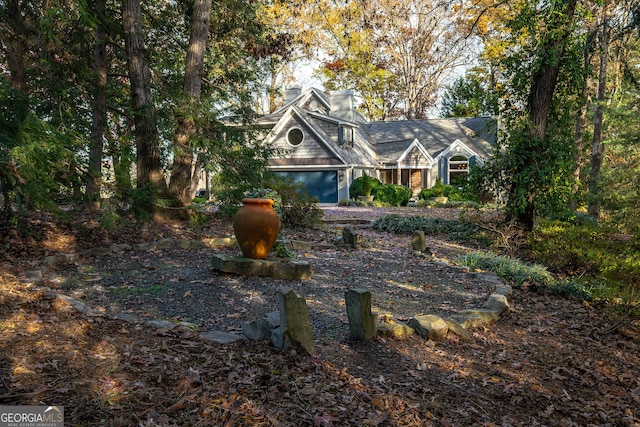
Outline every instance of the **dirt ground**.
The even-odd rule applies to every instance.
[[[398,340],[379,338],[367,343],[353,341],[340,329],[317,340],[314,356],[296,350],[278,351],[267,342],[243,341],[222,346],[203,342],[192,329],[156,330],[106,317],[86,317],[46,292],[35,291],[17,279],[20,272],[40,264],[44,256],[114,243],[152,241],[165,237],[202,238],[230,233],[230,223],[214,220],[193,229],[182,223],[154,223],[115,232],[100,227],[98,223],[76,214],[73,221],[55,221],[45,216],[32,217],[29,226],[32,238],[5,237],[0,255],[0,405],[62,405],[67,425],[82,426],[461,426],[640,426],[640,320],[605,305],[518,289],[511,300],[511,314],[490,327],[473,330],[471,342],[459,341],[453,334],[438,343],[417,338]],[[348,253],[348,266],[337,272],[327,267],[323,274],[327,277],[371,264],[372,251],[391,238],[367,234],[372,246]],[[237,301],[222,314],[220,323],[201,323],[202,329],[231,327],[245,315]],[[374,210],[327,210],[326,217],[359,216],[370,219],[383,212]],[[324,232],[306,230],[294,234],[302,240],[321,242],[328,238]],[[431,244],[450,255],[465,249],[441,239]],[[425,210],[420,214],[456,216],[456,211]],[[401,276],[396,271],[396,283],[409,283],[409,275]],[[239,278],[219,277],[222,282]],[[389,295],[406,298],[403,292]],[[188,311],[173,316],[190,316]],[[89,287],[96,282],[83,281]]]

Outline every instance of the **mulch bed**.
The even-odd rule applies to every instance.
[[[420,266],[392,236],[366,236],[372,245],[362,250],[309,251],[307,259],[315,263],[317,283],[296,283],[296,291],[305,296],[316,321],[323,317],[339,319],[317,330],[317,355],[275,350],[266,342],[243,341],[227,345],[203,343],[191,329],[156,330],[123,321],[83,316],[49,294],[30,290],[16,279],[19,271],[34,265],[45,255],[103,245],[106,240],[131,242],[171,237],[191,238],[228,232],[227,224],[215,223],[196,231],[178,223],[156,224],[140,233],[82,238],[72,232],[76,228],[55,225],[41,218],[39,229],[45,237],[34,243],[11,241],[15,250],[6,256],[0,270],[0,405],[63,405],[68,425],[223,426],[345,426],[576,425],[640,425],[640,323],[637,317],[569,298],[517,290],[512,299],[512,313],[492,327],[473,330],[471,342],[460,342],[455,336],[436,342],[415,338],[400,341],[380,338],[366,344],[350,340],[343,326],[345,316],[337,311],[345,289],[360,280],[374,290],[374,305],[401,318],[415,311],[412,302],[426,303],[428,290],[460,279],[462,302],[487,292],[470,286],[459,274],[427,259]],[[210,253],[172,251],[97,258],[52,272],[69,281],[56,284],[79,297],[93,298],[108,311],[128,310],[143,317],[165,316],[191,320],[205,328],[234,329],[243,320],[277,308],[268,293],[280,284],[213,273],[209,268]],[[445,257],[461,249],[447,241],[432,242]],[[315,232],[300,232],[301,240],[321,242],[330,237]],[[200,300],[216,294],[208,305]],[[400,253],[389,255],[395,246]],[[185,311],[183,301],[192,307]]]
[[[140,319],[168,319],[194,323],[202,330],[239,331],[243,322],[254,320],[278,309],[277,289],[288,286],[307,301],[314,331],[319,338],[328,333],[332,339],[348,336],[348,322],[344,305],[344,292],[349,289],[366,289],[372,292],[375,311],[403,322],[418,314],[433,314],[448,316],[470,308],[478,308],[485,302],[494,284],[480,279],[474,274],[448,265],[434,257],[413,255],[410,250],[410,236],[397,236],[360,229],[358,233],[363,247],[355,249],[328,242],[314,244],[310,250],[298,251],[297,258],[310,263],[314,272],[310,280],[291,281],[262,277],[245,277],[214,271],[211,267],[213,255],[223,252],[241,256],[239,249],[173,249],[146,251],[131,251],[99,257],[82,258],[72,264],[58,266],[47,273],[45,284],[55,290],[85,303],[91,307],[112,316],[119,313],[129,314]],[[437,251],[434,239],[430,249]],[[326,231],[328,239],[336,234]]]

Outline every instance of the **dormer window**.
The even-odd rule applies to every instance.
[[[346,125],[339,125],[338,139],[339,145],[348,148],[353,148],[354,130],[351,126]]]
[[[299,128],[296,127],[289,130],[287,134],[287,140],[290,145],[294,146],[298,146],[302,143],[304,139],[304,135],[303,131]]]

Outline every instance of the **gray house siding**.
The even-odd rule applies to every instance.
[[[277,173],[304,182],[310,193],[317,196],[322,203],[335,203],[344,198],[348,198],[348,188],[352,181],[365,171],[368,175],[382,178],[384,182],[398,183],[408,186],[416,193],[422,188],[432,187],[439,176],[444,184],[448,184],[450,175],[450,156],[463,155],[468,159],[468,166],[482,165],[490,155],[495,138],[495,127],[491,118],[468,118],[396,121],[392,122],[367,122],[357,111],[353,91],[336,91],[328,94],[313,88],[303,92],[298,89],[287,92],[286,104],[275,112],[260,119],[258,125],[269,131],[264,140],[273,147],[282,150],[283,154],[269,161],[270,167]],[[305,136],[300,144],[290,144],[287,139],[288,132],[294,128],[299,128]],[[456,177],[464,171],[456,170]],[[462,164],[456,163],[451,165],[458,167]]]
[[[414,147],[407,155],[400,164],[401,167],[406,168],[426,168],[430,166],[430,162],[418,148]]]
[[[275,137],[273,141],[274,147],[286,151],[284,158],[313,159],[332,159],[332,164],[339,164],[341,163],[334,153],[330,151],[326,145],[316,137],[314,133],[304,124],[296,121],[295,123],[283,128]],[[293,146],[287,142],[287,135],[290,130],[296,127],[300,128],[303,132],[305,138],[299,146]],[[326,164],[327,161],[322,162]]]

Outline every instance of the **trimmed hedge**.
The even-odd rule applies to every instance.
[[[374,197],[376,204],[395,206],[406,206],[411,198],[412,194],[411,190],[403,186],[395,184],[383,184],[377,179],[373,177],[368,177],[371,184],[371,193]],[[360,196],[364,195],[363,186],[364,177],[359,177],[353,181],[349,189],[349,194],[350,198],[355,200]]]
[[[467,201],[480,202],[480,198],[466,190],[465,188],[461,189],[455,186],[449,185],[444,185],[440,184],[428,189],[426,188],[421,191],[418,196],[420,200],[427,200],[441,195],[447,197],[451,201]]]
[[[372,192],[374,199],[381,203],[387,204],[393,206],[406,206],[408,203],[413,193],[409,188],[395,184],[385,184],[375,188]]]
[[[349,188],[349,194],[350,198],[355,199],[359,196],[364,195],[363,186],[364,177],[359,177],[354,180],[351,184]],[[378,179],[373,177],[368,177],[371,184],[372,194],[374,194],[375,190],[379,187],[383,185]]]

